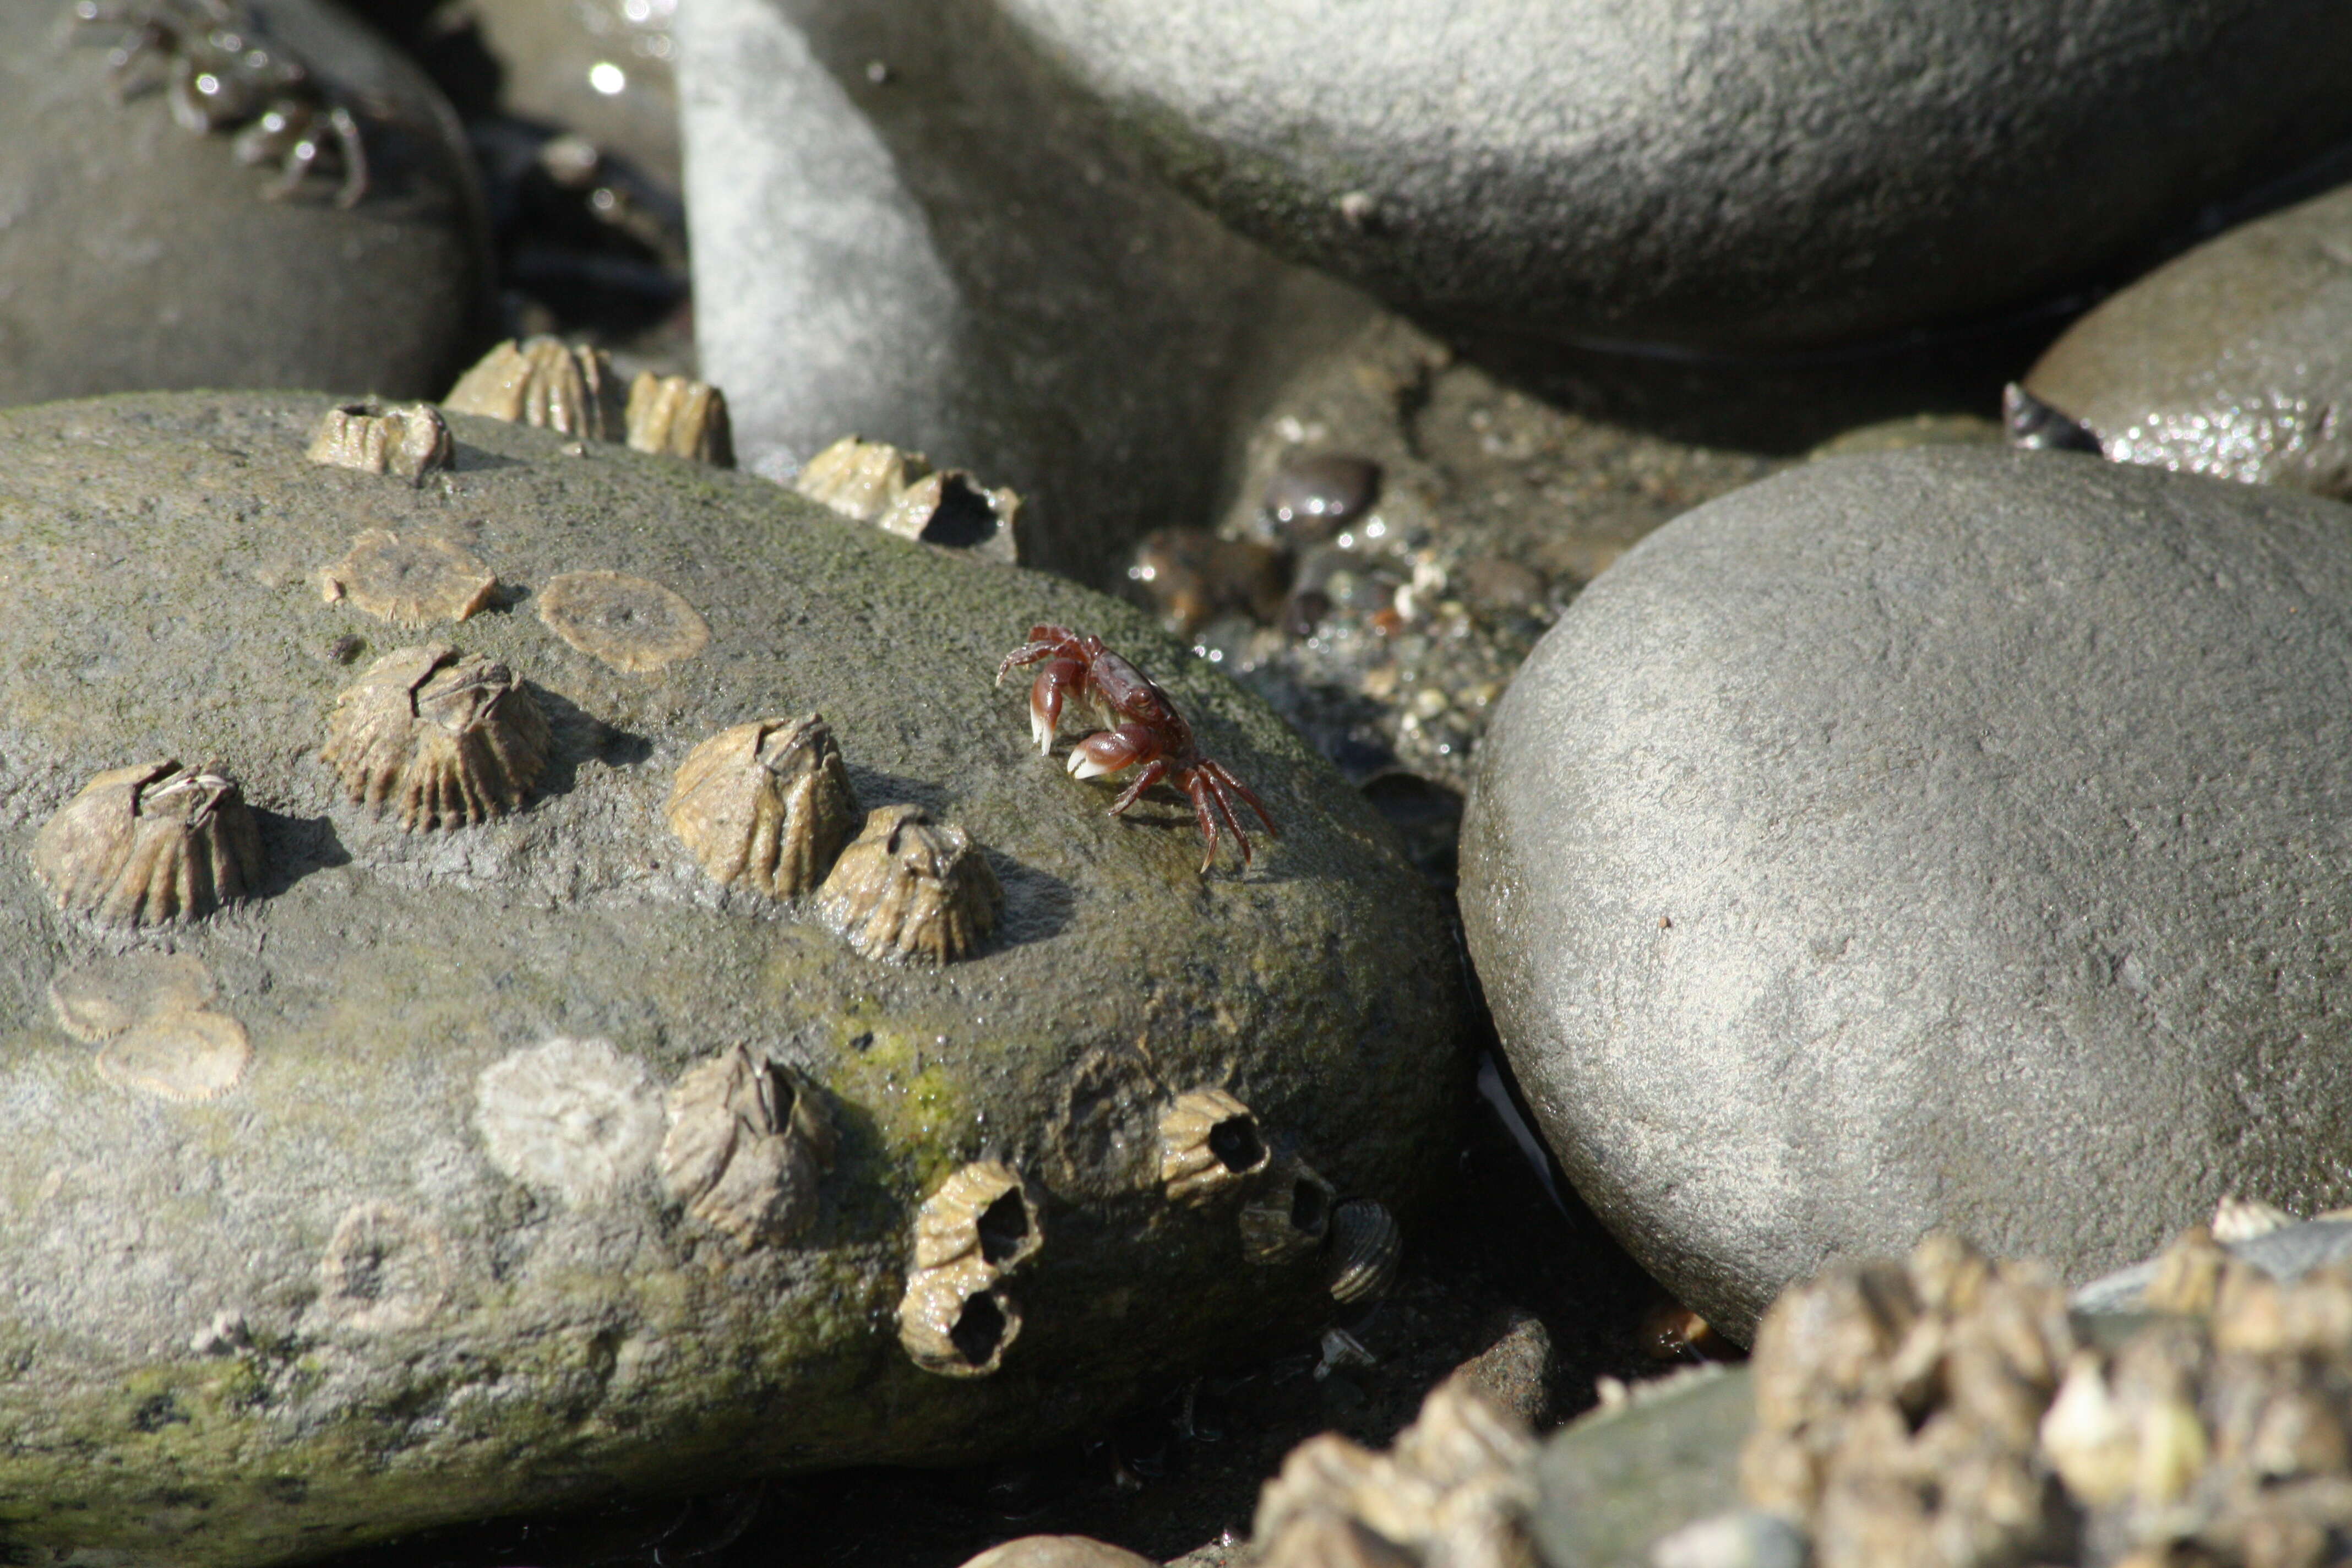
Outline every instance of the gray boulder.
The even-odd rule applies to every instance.
[[[756,478],[456,416],[456,467],[417,485],[304,460],[324,399],[177,395],[47,405],[0,418],[0,1473],[12,1542],[58,1562],[257,1563],[313,1555],[439,1522],[856,1462],[954,1462],[1037,1444],[1208,1361],[1281,1342],[1334,1311],[1314,1237],[1329,1196],[1374,1195],[1411,1220],[1465,1088],[1454,961],[1435,904],[1370,809],[1279,720],[1128,608],[1054,578],[971,561],[848,522]],[[814,710],[830,722],[858,809],[900,826],[919,806],[987,936],[952,963],[867,958],[827,924],[835,896],[772,899],[734,872],[747,841],[723,773],[681,765],[719,731]],[[1022,690],[992,685],[998,659],[1039,619],[1096,628],[1144,663],[1280,824],[1244,874],[1228,848],[1208,876],[1185,803],[1148,797],[1127,819],[1031,744]],[[380,658],[435,641],[501,664],[541,717],[457,749],[466,767],[538,774],[502,814],[498,791],[385,792],[383,816],[346,794],[387,757],[438,757],[427,721],[520,700],[491,669],[453,690],[403,677],[386,721]],[[166,756],[214,767],[152,794],[242,785],[253,837],[217,797],[206,873],[126,879],[89,847],[115,827],[163,846],[177,819],[147,795],[118,819],[92,775]],[[81,910],[85,880],[202,902],[231,863],[250,895],[194,921],[128,926]],[[893,833],[842,850],[839,867],[907,866],[898,915],[927,920],[921,858]],[[737,823],[733,863],[674,836],[674,785],[688,773],[710,824]],[[475,824],[404,828],[402,803],[420,801]],[[891,940],[880,904],[849,930],[870,949]]]
[[[1215,0],[1002,0],[1080,82],[1109,102],[1173,179],[1243,232],[1341,274],[1399,306],[1514,332],[1732,352],[1849,342],[2036,298],[2148,242],[2268,168],[2311,155],[2352,132],[2352,12],[2330,0],[2041,0],[1994,6],[1849,0],[1800,6],[1533,0],[1462,7],[1390,0],[1338,6]]]
[[[1464,829],[1462,903],[1472,951],[1517,1079],[1569,1174],[1628,1249],[1711,1322],[1743,1339],[1776,1291],[1834,1254],[1900,1252],[1936,1226],[2083,1280],[2149,1252],[2231,1192],[2303,1194],[2322,1206],[2352,1198],[2342,1161],[2352,1110],[2336,993],[2346,981],[2338,913],[2352,902],[2352,755],[2342,699],[2352,658],[2352,509],[2305,496],[2106,464],[2078,455],[1945,447],[1812,463],[1707,503],[1649,536],[1580,598],[1525,665],[1495,717]]]
[[[487,244],[479,195],[456,117],[424,76],[365,28],[316,0],[278,0],[266,8],[265,47],[302,61],[355,112],[372,174],[365,195],[347,210],[337,205],[338,179],[318,172],[281,200],[264,199],[279,169],[240,163],[231,127],[199,134],[177,125],[157,79],[167,63],[152,56],[133,68],[127,101],[111,100],[108,56],[131,27],[78,23],[68,4],[0,5],[0,404],[146,388],[298,386],[371,390],[393,396],[437,395],[469,357],[487,297]]]

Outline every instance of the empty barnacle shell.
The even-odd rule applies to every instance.
[[[639,451],[673,456],[726,468],[734,467],[730,421],[724,394],[716,386],[681,375],[660,376],[645,370],[631,384],[625,409],[626,444]]]
[[[1332,1185],[1307,1164],[1294,1158],[1275,1162],[1241,1209],[1238,1222],[1244,1256],[1255,1264],[1275,1265],[1310,1254],[1321,1247],[1330,1224],[1334,1194]]]
[[[417,627],[442,619],[463,621],[490,603],[499,581],[481,561],[456,542],[435,537],[402,536],[380,529],[358,533],[343,559],[320,574],[321,596],[330,604],[348,597],[358,609],[396,625]]]
[[[1019,1310],[1003,1286],[998,1274],[973,1258],[960,1264],[910,1273],[898,1312],[900,1343],[919,1369],[942,1376],[974,1377],[988,1375],[999,1368],[1004,1352],[1018,1336],[1023,1323]]]
[[[100,773],[42,826],[32,844],[32,866],[62,909],[118,925],[142,925],[199,917],[257,890],[264,864],[257,827],[236,782],[215,763],[191,769],[167,759]]]
[[[859,953],[870,959],[919,958],[940,963],[966,956],[994,924],[1003,892],[985,858],[959,827],[934,823],[920,806],[900,804],[870,812],[857,838],[843,850],[819,892],[819,912]]]
[[[427,471],[452,467],[455,448],[446,423],[437,410],[425,403],[389,409],[367,403],[343,405],[331,410],[317,427],[307,455],[312,462],[407,479],[414,485],[421,485]]]
[[[880,521],[912,486],[933,471],[922,454],[907,452],[887,443],[868,441],[853,435],[842,437],[810,458],[794,479],[794,490],[856,521],[871,524]]]
[[[980,1376],[993,1372],[1022,1327],[1018,1310],[1002,1286],[1003,1278],[1035,1256],[1044,1245],[1038,1208],[1017,1173],[999,1162],[981,1160],[955,1170],[919,1210],[915,1225],[913,1261],[898,1311],[900,1342],[919,1367],[945,1376]]]
[[[1044,1243],[1037,1205],[1017,1172],[999,1161],[978,1161],[962,1165],[950,1174],[918,1211],[914,1240],[914,1266],[918,1271],[953,1265],[976,1257],[1000,1276],[1013,1271],[1037,1255]]]
[[[805,1230],[816,1215],[819,1182],[833,1155],[834,1135],[813,1087],[792,1068],[760,1057],[740,1044],[685,1072],[667,1100],[668,1127],[657,1164],[665,1185],[693,1217],[719,1230],[743,1248],[790,1242]]]
[[[1330,1254],[1328,1275],[1328,1287],[1334,1300],[1345,1305],[1381,1298],[1392,1284],[1402,1255],[1402,1229],[1383,1205],[1370,1199],[1350,1199],[1335,1205],[1329,1222]]]
[[[449,412],[472,414],[599,440],[619,440],[625,432],[625,418],[614,374],[602,350],[573,347],[551,335],[499,343],[461,376],[441,405]]]
[[[855,827],[857,805],[838,747],[822,716],[813,713],[795,720],[765,720],[731,727],[697,746],[679,767],[667,809],[667,823],[709,875],[722,885],[742,881],[771,898],[795,898],[818,887]]]
[[[625,673],[646,673],[699,653],[710,639],[708,624],[686,599],[659,583],[621,573],[602,570],[563,573],[547,581],[538,595],[538,613],[542,622],[572,647]]]
[[[1200,1205],[1237,1188],[1267,1165],[1272,1156],[1249,1109],[1227,1091],[1205,1088],[1180,1095],[1160,1118],[1160,1178],[1169,1199]]]
[[[394,813],[410,831],[469,826],[520,807],[547,762],[552,742],[543,716],[521,681],[503,664],[437,643],[398,649],[375,661],[360,681],[339,696],[320,759],[336,771],[351,800],[379,815]]]

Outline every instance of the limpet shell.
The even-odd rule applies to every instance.
[[[812,713],[794,720],[763,720],[732,727],[695,747],[678,769],[667,809],[667,824],[709,876],[723,886],[741,881],[771,898],[795,898],[818,887],[856,825],[857,805],[837,744],[821,715]]]
[[[350,799],[377,815],[394,814],[409,831],[465,826],[511,812],[522,804],[547,761],[552,743],[546,721],[522,682],[505,665],[437,643],[394,650],[375,662],[358,683],[340,694],[319,759],[335,771]]]
[[[461,377],[442,403],[445,411],[478,415],[597,440],[620,440],[626,431],[619,388],[607,358],[600,349],[572,347],[551,336],[542,335],[498,344]]]
[[[1044,1244],[1039,1208],[1018,1174],[1002,1163],[982,1160],[955,1171],[917,1212],[913,1261],[898,1311],[900,1342],[919,1367],[940,1375],[966,1377],[991,1374],[1021,1330],[1019,1309],[1002,1287],[1003,1279],[1037,1255]]]
[[[1269,1164],[1273,1156],[1249,1109],[1231,1094],[1220,1089],[1202,1089],[1180,1095],[1160,1118],[1160,1179],[1170,1200],[1200,1205],[1241,1187]]]
[[[215,1099],[237,1085],[254,1055],[247,1029],[236,1017],[205,1008],[173,1010],[152,1016],[106,1043],[95,1061],[100,1074],[115,1083],[177,1102],[199,1102]]]
[[[1321,1247],[1329,1227],[1335,1193],[1330,1184],[1313,1169],[1295,1158],[1275,1162],[1240,1212],[1238,1221],[1244,1254],[1252,1263],[1275,1266],[1312,1253]]]
[[[920,806],[900,804],[870,812],[861,833],[840,855],[819,892],[819,912],[861,955],[875,960],[911,958],[944,963],[968,955],[995,923],[1003,891],[985,858],[959,827],[934,823]]]
[[[398,626],[415,627],[441,620],[464,621],[488,604],[497,591],[498,579],[480,560],[454,542],[436,537],[403,537],[383,530],[368,530],[356,535],[343,559],[320,574],[321,595],[330,604],[347,598],[361,611]]]
[[[625,673],[646,673],[700,653],[709,640],[709,625],[688,602],[670,589],[649,580],[611,571],[587,571],[561,574],[545,584],[537,599],[539,618],[571,647]]]
[[[687,1070],[667,1099],[669,1128],[657,1159],[665,1188],[695,1217],[745,1248],[787,1243],[804,1232],[818,1213],[818,1184],[834,1154],[834,1135],[813,1087],[798,1074],[739,1045]]]
[[[631,384],[625,412],[626,444],[636,450],[677,457],[727,468],[734,467],[730,421],[725,395],[718,387],[681,375],[659,376],[647,370],[639,374]]]
[[[135,952],[62,968],[53,975],[47,993],[53,1014],[63,1031],[84,1043],[100,1044],[152,1015],[201,1008],[213,999],[217,990],[211,972],[200,960],[186,954]]]
[[[1332,1211],[1329,1227],[1330,1257],[1327,1283],[1334,1300],[1345,1305],[1377,1299],[1386,1294],[1393,1281],[1402,1256],[1402,1229],[1384,1205],[1370,1199],[1350,1199],[1339,1204]]]
[[[101,773],[42,826],[32,844],[32,866],[61,909],[112,924],[136,926],[194,918],[257,891],[265,861],[257,828],[236,782],[215,763],[191,769],[168,759]]]
[[[455,445],[439,411],[425,403],[388,409],[368,403],[341,405],[322,417],[306,454],[311,462],[404,478],[420,487],[427,472],[452,467]]]

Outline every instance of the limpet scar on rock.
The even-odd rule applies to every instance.
[[[198,917],[257,890],[263,869],[263,852],[257,826],[236,782],[215,763],[190,769],[168,759],[101,773],[42,826],[32,844],[32,866],[61,909],[112,924],[136,926]]]
[[[1003,1278],[1038,1254],[1044,1241],[1037,1207],[1016,1172],[1001,1163],[982,1160],[961,1166],[926,1201],[917,1215],[913,1262],[898,1313],[901,1343],[920,1368],[945,1376],[977,1376],[993,1373],[1021,1328],[1018,1310],[1001,1287]]]
[[[1160,1120],[1160,1177],[1169,1199],[1197,1205],[1239,1187],[1268,1164],[1272,1155],[1248,1108],[1229,1093],[1220,1089],[1202,1089],[1179,1096]]]
[[[548,725],[530,692],[505,665],[437,643],[398,649],[376,660],[358,683],[340,694],[319,759],[335,771],[350,799],[380,816],[394,812],[410,831],[465,826],[520,807],[545,764],[552,745]]]
[[[247,1030],[234,1016],[204,1008],[178,1009],[152,1015],[106,1043],[95,1061],[100,1073],[117,1084],[181,1103],[214,1100],[236,1086],[243,1078],[253,1055]]]
[[[1275,1265],[1310,1254],[1321,1246],[1330,1224],[1335,1192],[1328,1182],[1303,1163],[1291,1158],[1275,1163],[1240,1211],[1239,1226],[1244,1257],[1255,1264]]]
[[[709,626],[690,604],[672,590],[648,580],[609,570],[564,573],[550,580],[540,592],[537,610],[541,621],[572,647],[624,672],[646,673],[698,654],[709,644]]]
[[[789,1068],[759,1057],[740,1044],[687,1070],[667,1099],[668,1129],[657,1162],[666,1188],[695,1217],[745,1248],[787,1243],[806,1230],[818,1213],[818,1184],[834,1152],[834,1135],[813,1087]]]
[[[47,996],[59,1026],[78,1040],[95,1045],[115,1037],[152,1015],[202,1008],[214,998],[216,989],[212,973],[201,961],[185,954],[135,952],[59,969],[50,981]]]
[[[639,374],[630,386],[625,413],[626,444],[635,450],[677,457],[726,468],[734,467],[730,421],[725,396],[718,387],[682,375],[658,376],[647,370]]]
[[[461,376],[441,405],[446,412],[471,414],[599,440],[620,440],[626,430],[620,390],[605,354],[594,348],[574,348],[550,335],[499,343]]]
[[[664,1109],[645,1068],[602,1039],[560,1037],[513,1052],[483,1070],[477,1081],[476,1123],[493,1164],[514,1180],[554,1194],[574,1210],[609,1205],[652,1163],[664,1134]]]
[[[383,530],[369,530],[357,534],[344,558],[320,574],[321,595],[330,604],[347,598],[361,611],[402,626],[422,626],[442,619],[462,622],[489,604],[499,582],[483,563],[461,546],[446,539],[419,536],[403,537]]]
[[[818,887],[856,826],[857,805],[837,744],[821,715],[812,713],[794,720],[765,720],[731,727],[697,746],[679,767],[667,809],[667,823],[709,875],[722,885],[742,881],[771,898],[795,898]]]
[[[320,1264],[319,1310],[343,1327],[367,1331],[396,1331],[421,1326],[436,1313],[447,1297],[451,1275],[446,1242],[434,1225],[394,1204],[373,1200],[358,1203],[344,1213],[330,1239]]]
[[[421,485],[427,471],[450,468],[455,448],[446,423],[438,411],[426,403],[390,409],[362,402],[331,408],[318,426],[307,453],[311,462],[406,479],[413,485]]]
[[[1003,892],[985,858],[959,827],[933,823],[922,807],[900,804],[870,812],[860,836],[841,852],[819,893],[818,912],[862,955],[870,959],[918,958],[941,963],[968,955],[995,923]]]
[[[1402,1255],[1402,1229],[1383,1205],[1370,1199],[1349,1199],[1332,1209],[1329,1224],[1330,1254],[1327,1282],[1333,1299],[1344,1305],[1376,1299],[1385,1294],[1393,1281]]]

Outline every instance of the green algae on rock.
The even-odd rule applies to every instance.
[[[1272,1184],[1312,1164],[1331,1189],[1409,1212],[1444,1151],[1461,1085],[1455,971],[1433,903],[1370,811],[1272,714],[1124,607],[1057,579],[967,561],[842,521],[765,481],[457,416],[456,467],[415,489],[304,458],[327,398],[153,395],[8,411],[0,428],[0,1256],[21,1262],[0,1321],[0,1534],[54,1561],[258,1564],[311,1556],[440,1522],[775,1470],[981,1458],[1091,1420],[1204,1362],[1314,1327],[1331,1309],[1316,1252],[1245,1261],[1246,1181],[1202,1203],[1170,1201],[1156,1157],[1160,1120],[1180,1095],[1216,1086],[1250,1108]],[[937,967],[861,959],[800,900],[715,882],[664,818],[678,765],[713,733],[772,714],[823,712],[862,804],[918,806],[966,828],[1004,895],[996,930],[966,959]],[[518,673],[547,723],[547,763],[518,810],[428,834],[356,806],[319,753],[337,694],[409,635],[316,586],[360,530],[449,542],[495,572],[501,594],[437,637]],[[1087,626],[1134,654],[1270,803],[1285,831],[1253,871],[1197,875],[1191,813],[1172,798],[1108,818],[1109,791],[1034,754],[1018,694],[992,687],[1001,649],[1039,618]],[[174,753],[233,766],[268,854],[257,896],[165,931],[108,931],[59,914],[27,859],[37,827],[99,771]],[[937,1376],[902,1346],[898,1310],[919,1264],[916,1215],[959,1171],[982,1162],[1015,1173],[1045,1247],[1010,1280],[1021,1323],[982,1375]],[[784,1170],[781,1100],[707,1172],[663,1152],[694,1072],[738,1048],[824,1110],[829,1157]],[[533,601],[566,574],[615,574],[676,595],[709,636],[691,656],[648,665],[561,637]],[[89,966],[127,962],[124,1043],[109,1072],[53,1005],[100,987]],[[203,993],[164,1007],[148,954],[200,963]],[[165,1060],[165,1024],[212,1054]]]

